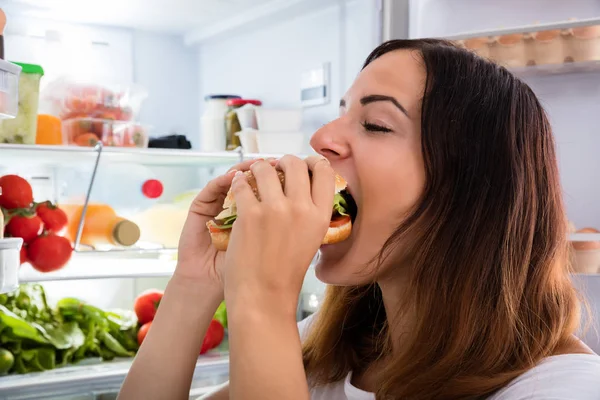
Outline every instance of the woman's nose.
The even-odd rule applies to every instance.
[[[322,127],[314,133],[310,141],[311,147],[317,152],[330,160],[341,159],[348,157],[350,153],[350,147],[347,139],[346,130],[348,129],[343,127],[340,118]]]

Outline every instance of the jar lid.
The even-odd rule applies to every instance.
[[[21,72],[27,74],[35,74],[43,76],[44,75],[44,71],[42,67],[40,65],[23,63],[17,62],[11,62],[23,68]]]
[[[116,224],[113,230],[113,237],[116,242],[121,245],[126,246],[130,246],[134,244],[139,240],[141,233],[138,225],[128,220],[123,220]]]
[[[262,104],[263,103],[259,100],[251,99],[229,99],[231,100],[227,100],[227,106],[236,107],[240,107],[247,104],[253,104],[251,105],[261,106]]]
[[[241,96],[235,95],[219,94],[215,94],[213,95],[209,95],[205,96],[204,100],[206,101],[215,100],[222,100],[237,99],[241,99]]]
[[[153,199],[159,198],[162,194],[164,189],[162,184],[159,180],[153,179],[149,179],[142,184],[142,192],[144,196],[148,198]]]

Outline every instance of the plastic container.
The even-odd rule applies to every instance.
[[[302,109],[291,109],[287,110],[283,109],[271,109],[260,107],[255,110],[259,132],[296,132],[300,131],[302,124]]]
[[[488,43],[489,41],[487,37],[482,38],[475,38],[464,40],[463,44],[465,48],[475,52],[480,56],[486,58],[490,58],[490,48]]]
[[[20,238],[7,238],[5,239],[0,239],[0,293],[5,293],[10,292],[18,288],[19,284],[18,279],[18,273],[20,265],[20,250],[24,240]]]
[[[51,115],[43,114],[39,114],[37,123],[36,144],[41,145],[63,145],[62,121],[59,118]]]
[[[258,124],[256,118],[256,111],[257,106],[251,104],[247,104],[235,110],[242,130],[247,129],[258,129]]]
[[[558,64],[562,64],[565,58],[564,39],[560,30],[553,30],[549,31],[532,32],[531,36],[533,40],[528,41],[528,60],[530,60],[532,64],[539,65]]]
[[[210,95],[205,97],[205,111],[201,118],[201,150],[207,152],[217,152],[226,150],[226,139],[225,116],[228,110],[227,101],[233,99],[239,99],[242,97],[235,95]]]
[[[490,57],[499,64],[508,67],[521,67],[527,65],[527,60],[526,47],[523,34],[513,34],[509,35],[505,35],[498,37],[490,48]]]
[[[97,83],[83,82],[62,77],[48,84],[41,95],[44,110],[64,120],[78,118],[88,118],[127,121],[133,121],[139,113],[143,102],[148,96],[147,91],[140,86],[130,85],[123,86],[119,85],[102,85]]]
[[[600,25],[594,25],[585,27],[573,28],[569,31],[569,35],[567,37],[567,55],[568,59],[576,62],[593,61],[600,60]]]
[[[240,139],[241,145],[243,149],[246,153],[259,153],[258,147],[257,138],[257,130],[253,129],[245,129],[237,133]]]
[[[39,100],[39,94],[40,80],[44,73],[43,68],[39,65],[15,63],[22,68],[18,85],[18,115],[13,119],[8,119],[0,121],[0,142],[5,143],[28,144],[35,144],[37,128],[37,119]]]
[[[21,71],[21,66],[0,59],[0,119],[14,118],[18,112],[18,84]]]
[[[571,255],[571,259],[572,265],[574,272],[578,273],[591,274],[595,274],[600,272],[600,249],[581,250],[573,249]]]
[[[305,141],[305,135],[301,132],[266,132],[256,131],[257,143],[257,148],[259,153],[274,154],[299,154],[303,152]]]
[[[69,120],[63,121],[63,140],[66,144],[91,147],[95,146],[98,141],[102,141],[104,146],[121,147],[137,147],[144,148],[148,146],[148,135],[147,128],[140,124],[132,122],[117,121],[85,118],[78,118]]]

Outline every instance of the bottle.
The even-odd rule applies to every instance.
[[[131,221],[117,215],[110,205],[94,203],[90,203],[87,208],[81,237],[80,244],[95,247],[99,245],[128,246],[134,245],[140,239],[140,230],[137,224]],[[79,223],[83,209],[83,205],[62,205],[61,207],[67,214],[69,222],[67,233],[69,239],[75,242]]]
[[[228,110],[227,101],[231,99],[240,99],[240,96],[232,95],[210,95],[205,97],[205,110],[201,118],[201,150],[205,152],[217,152],[226,150],[225,116]]]

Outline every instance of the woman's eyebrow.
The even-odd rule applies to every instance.
[[[398,100],[393,97],[384,95],[380,95],[374,94],[376,95],[372,95],[364,96],[360,101],[363,106],[374,102],[385,101],[391,102],[393,104],[403,113],[407,116],[409,116],[406,109]],[[346,101],[341,98],[339,106],[344,108],[346,105]]]

